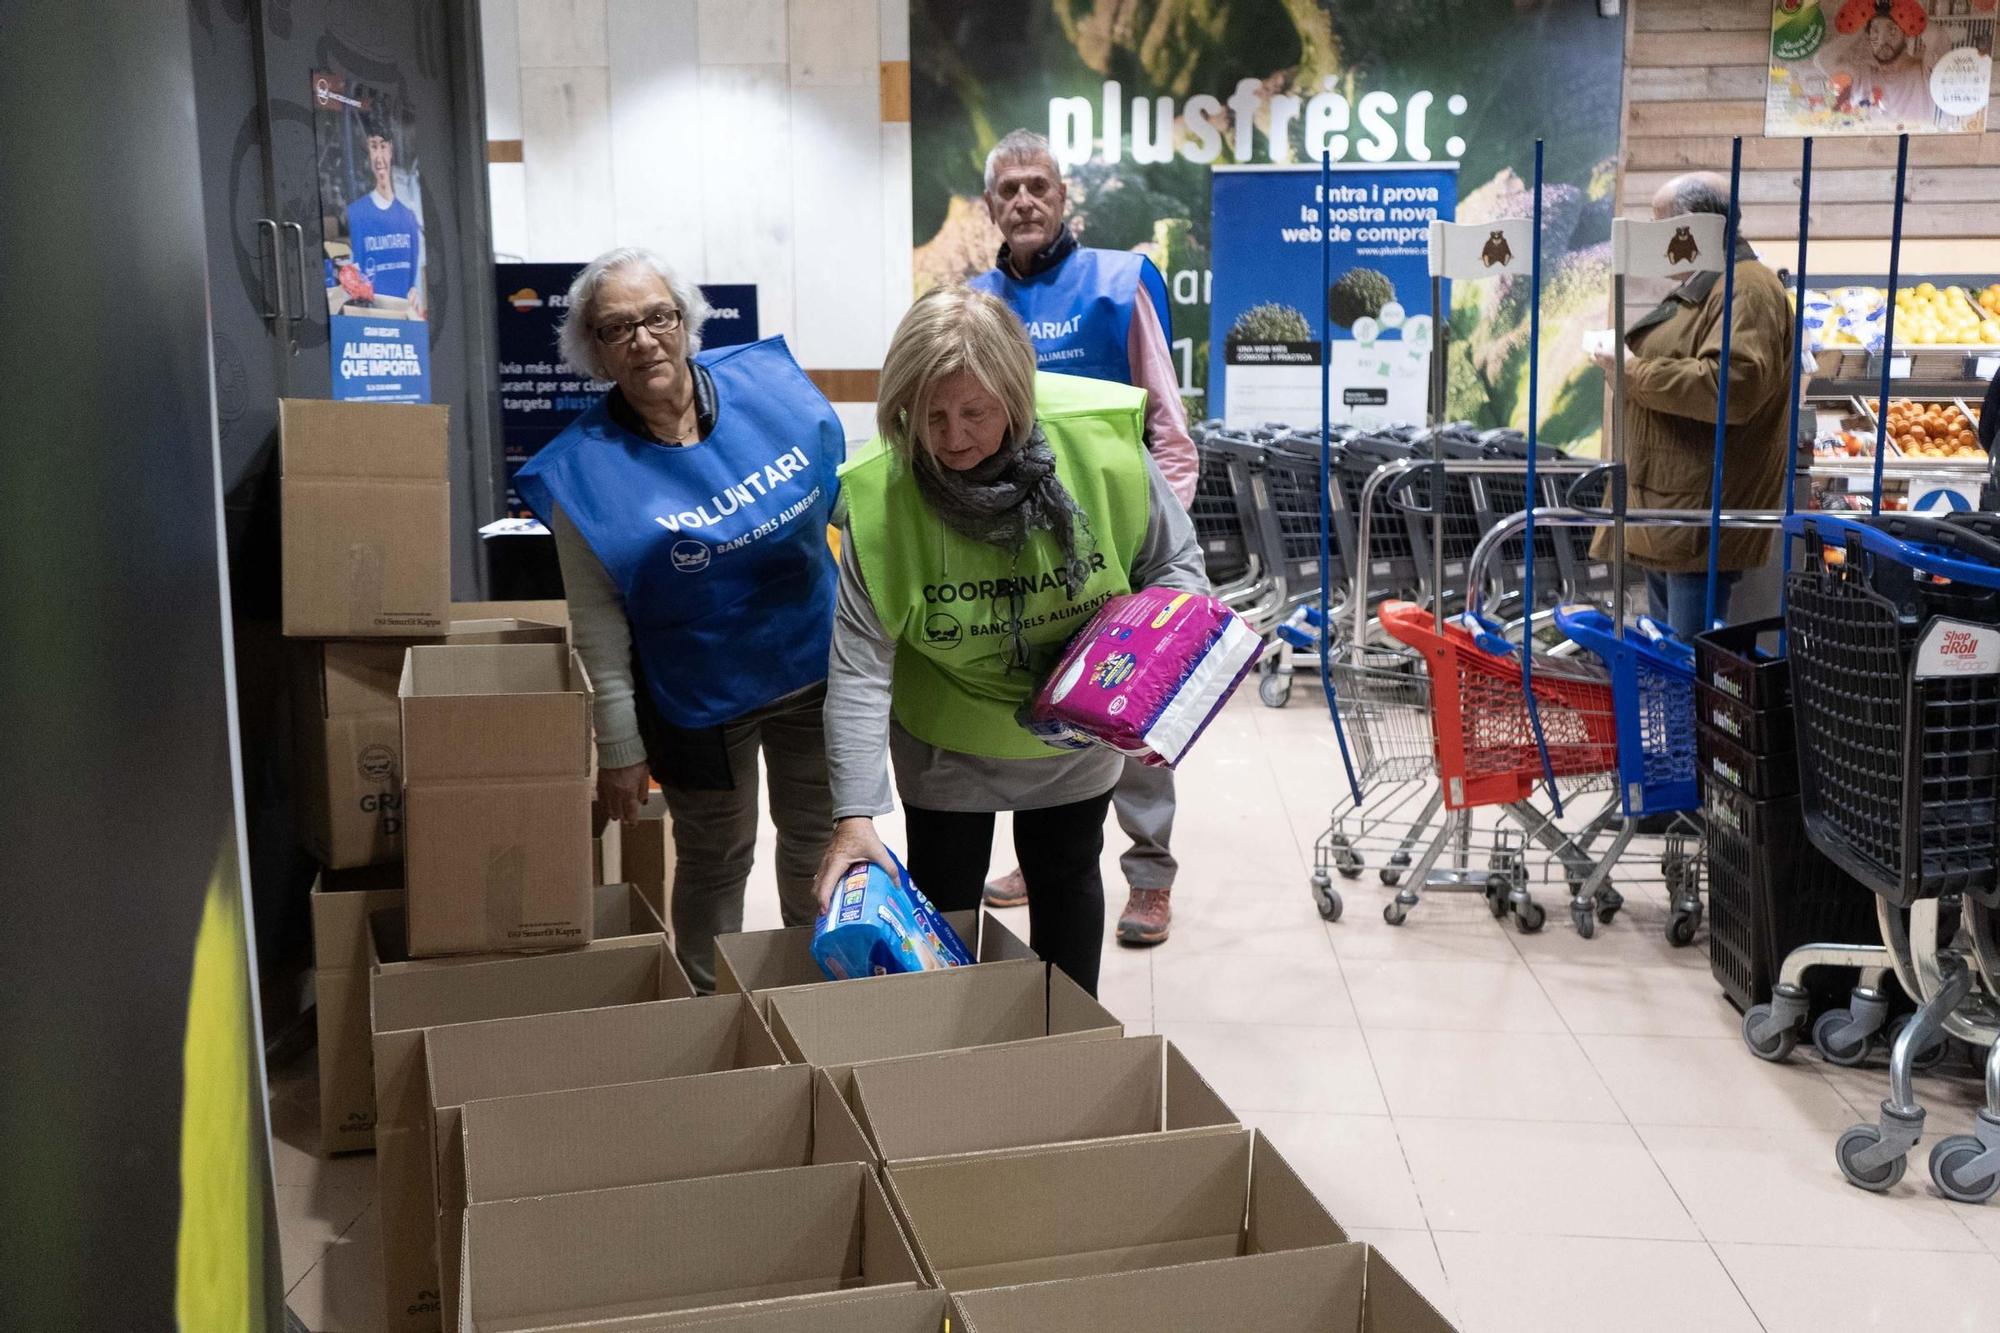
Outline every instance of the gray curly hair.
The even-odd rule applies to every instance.
[[[607,275],[635,266],[652,270],[668,287],[682,313],[687,350],[690,355],[701,350],[701,331],[711,311],[698,286],[683,279],[654,252],[642,247],[619,247],[601,254],[582,270],[569,288],[567,308],[557,335],[561,357],[571,368],[595,380],[608,380],[594,333],[594,308],[598,292]]]

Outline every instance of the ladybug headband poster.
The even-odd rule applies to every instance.
[[[1987,125],[1997,0],[1775,0],[1765,133],[1774,136],[1847,136],[1908,134],[1983,133]]]
[[[321,216],[324,295],[329,313],[333,398],[391,402],[429,402],[422,191],[414,123],[403,100],[393,92],[334,71],[317,71],[312,75]]]

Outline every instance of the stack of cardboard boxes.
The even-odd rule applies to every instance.
[[[366,674],[378,704],[392,679],[395,724],[369,730],[322,712],[327,768],[370,746],[374,808],[345,808],[364,865],[401,833],[408,891],[386,865],[315,892],[324,1071],[327,1148],[376,1147],[387,1325],[395,1333],[596,1333],[702,1329],[714,1333],[1028,1333],[1257,1328],[1268,1333],[1448,1333],[1449,1326],[1377,1253],[1349,1238],[1262,1134],[1247,1129],[1170,1042],[1128,1037],[1115,1017],[990,916],[953,916],[977,963],[950,971],[827,982],[810,958],[811,929],[742,933],[717,940],[718,995],[697,998],[675,959],[656,895],[590,874],[588,680],[564,643],[519,623],[451,638],[441,578],[420,597],[397,553],[415,527],[432,525],[442,572],[442,418],[420,409],[286,404],[286,499],[322,508],[393,491],[394,524],[335,523],[286,535],[287,580],[317,581],[300,634],[398,637],[368,674],[344,668],[346,645],[316,645],[326,702]],[[372,1109],[355,1104],[355,1049],[372,1062]],[[393,799],[407,818],[398,830],[378,818]],[[390,412],[408,447],[386,448]],[[373,413],[331,426],[321,416]],[[372,442],[340,456],[342,439]]]

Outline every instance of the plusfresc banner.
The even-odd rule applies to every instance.
[[[1212,188],[1213,280],[1209,337],[1209,411],[1232,425],[1319,422],[1322,357],[1331,357],[1331,419],[1365,425],[1425,419],[1433,318],[1427,261],[1430,222],[1455,218],[1458,176],[1455,167],[1385,165],[1336,167],[1326,188],[1319,167],[1216,168]],[[1330,276],[1322,256],[1323,242],[1331,246]],[[1321,345],[1322,328],[1331,332],[1330,348]]]

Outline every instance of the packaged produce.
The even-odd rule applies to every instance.
[[[1106,747],[1153,765],[1175,766],[1258,659],[1263,643],[1241,618],[1214,598],[1162,588],[1150,588],[1111,599],[1073,640],[1029,706],[1023,723],[1040,738],[1061,748]]]
[[[896,876],[867,861],[853,864],[837,885],[828,908],[817,920],[811,951],[822,971],[834,981],[876,975],[945,969],[973,963],[973,955],[899,864]]]

